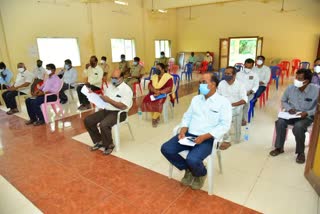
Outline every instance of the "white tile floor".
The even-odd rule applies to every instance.
[[[25,197],[7,181],[1,176],[0,177],[0,213],[3,214],[41,214],[42,212],[36,207]]]
[[[261,110],[257,104],[256,113],[253,121],[249,126],[249,141],[234,145],[227,150],[222,152],[223,164],[223,174],[219,174],[217,163],[214,181],[214,194],[261,212],[273,214],[295,213],[314,214],[318,211],[319,198],[307,181],[303,175],[305,165],[299,165],[295,163],[295,142],[291,132],[285,147],[285,153],[277,157],[270,157],[269,152],[272,148],[271,143],[274,126],[274,122],[277,116],[279,101],[286,86],[281,87],[278,92],[274,90],[275,85],[271,86],[270,97],[265,107]],[[121,148],[119,152],[115,152],[112,154],[164,175],[168,175],[168,163],[162,156],[160,152],[160,148],[163,143],[171,137],[173,128],[179,123],[191,100],[194,95],[190,95],[181,98],[179,104],[174,107],[175,116],[165,124],[161,122],[158,128],[152,128],[150,118],[140,120],[137,115],[131,115],[129,119],[135,137],[135,141],[131,140],[127,127],[120,128],[121,144]],[[92,145],[89,135],[86,132],[73,138],[88,145]],[[183,173],[174,169],[174,178],[178,180],[182,177]],[[207,183],[203,189],[207,190]]]

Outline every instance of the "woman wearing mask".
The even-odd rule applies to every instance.
[[[175,91],[174,90],[174,86],[173,77],[165,71],[165,65],[162,63],[158,63],[156,67],[156,69],[155,73],[151,78],[150,82],[148,86],[149,92],[149,94],[145,96],[141,108],[143,112],[151,112],[152,116],[152,126],[155,127],[158,125],[162,111],[163,105],[165,102],[167,97],[157,99],[157,96],[170,93]],[[170,96],[171,103],[172,102],[174,102],[174,92]],[[151,97],[155,97],[154,101],[151,100]]]
[[[7,89],[9,85],[10,87],[10,83],[13,75],[11,71],[8,69],[6,67],[5,63],[1,62],[0,63],[0,84],[1,90],[6,89]]]
[[[313,75],[312,80],[311,82],[317,86],[319,89],[320,87],[320,58],[317,58],[314,62],[314,71]]]

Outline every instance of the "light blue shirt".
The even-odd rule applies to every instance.
[[[187,111],[184,115],[181,123],[181,127],[188,127],[188,131],[189,133],[197,136],[209,133],[212,136],[217,139],[221,139],[225,133],[229,131],[231,125],[232,117],[232,108],[230,103],[228,99],[216,93],[210,97],[206,100],[204,95],[198,95],[193,98],[189,107]]]
[[[74,85],[74,84],[77,80],[77,71],[76,69],[72,67],[73,68],[68,69],[70,70],[65,71],[63,77],[63,81],[67,84]]]
[[[13,75],[11,71],[9,69],[5,69],[0,75],[0,82],[1,86],[2,84],[6,85],[10,85],[10,81],[11,81]],[[5,75],[5,78],[3,78],[3,75]]]

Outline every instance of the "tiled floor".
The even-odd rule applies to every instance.
[[[317,213],[318,205],[318,197],[303,176],[304,165],[295,164],[294,147],[294,141],[291,134],[287,143],[285,154],[275,158],[269,157],[274,120],[276,116],[280,96],[285,87],[281,87],[279,91],[271,90],[270,97],[266,107],[262,109],[257,108],[253,122],[249,127],[249,141],[234,145],[222,153],[223,163],[223,174],[219,174],[217,169],[214,178],[214,196],[209,197],[205,191],[193,191],[186,187],[181,186],[175,179],[180,179],[182,175],[178,170],[174,170],[174,179],[170,180],[166,177],[168,170],[168,163],[161,155],[159,150],[162,143],[171,137],[173,127],[178,124],[193,95],[197,90],[196,83],[182,84],[179,104],[174,107],[174,115],[167,124],[161,123],[158,128],[152,128],[150,119],[139,119],[135,113],[141,98],[137,98],[129,118],[136,141],[132,141],[126,127],[121,127],[121,149],[112,156],[104,157],[100,151],[90,152],[86,144],[91,145],[91,141],[83,126],[82,119],[91,112],[77,114],[61,120],[71,122],[71,127],[59,129],[56,122],[56,130],[52,133],[49,126],[35,127],[25,126],[23,120],[15,116],[8,117],[0,110],[0,142],[3,148],[3,152],[0,156],[0,174],[5,178],[41,210],[45,213],[227,213],[257,213],[253,209],[263,213],[277,214],[290,213]],[[206,183],[204,190],[208,187]]]

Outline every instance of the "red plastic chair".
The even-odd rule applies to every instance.
[[[207,71],[208,67],[208,62],[206,61],[202,61],[201,65],[199,69],[200,73],[203,73]]]
[[[283,85],[284,77],[285,74],[283,70],[282,69],[282,64],[277,64],[279,65],[275,65],[278,66],[280,68],[279,75],[281,80],[281,84]]]
[[[136,96],[137,88],[138,86],[139,88],[141,95],[143,95],[143,93],[142,88],[140,82],[141,81],[134,83],[133,86],[133,95]]]
[[[282,71],[285,72],[286,72],[286,77],[289,78],[290,64],[290,62],[288,61],[281,61],[280,63]]]
[[[260,109],[261,108],[263,107],[261,106],[265,106],[266,99],[267,101],[269,96],[269,91],[270,85],[272,82],[272,75],[270,75],[270,79],[266,87],[266,89],[261,95],[259,98]]]
[[[297,69],[299,69],[299,67],[301,60],[299,59],[293,59],[291,62],[292,72],[291,70],[291,75],[294,75]]]

